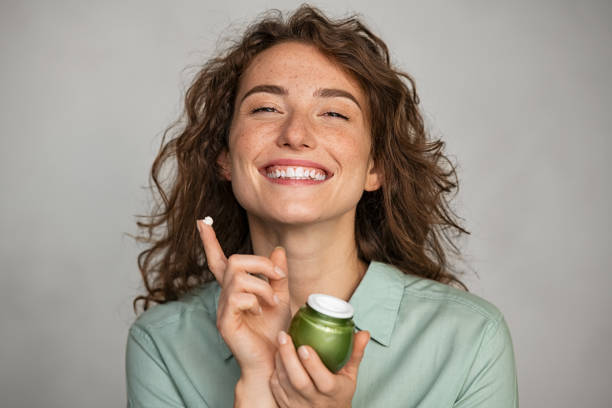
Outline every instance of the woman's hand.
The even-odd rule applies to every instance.
[[[249,382],[254,378],[268,380],[274,369],[274,354],[276,350],[276,336],[279,331],[287,328],[291,317],[287,273],[287,262],[284,250],[279,247],[275,248],[269,258],[252,255],[233,255],[226,259],[212,227],[199,220],[198,227],[204,247],[209,268],[222,288],[217,311],[217,328],[239,364],[241,368],[242,376],[241,380]],[[260,274],[268,278],[268,282],[251,274]]]
[[[368,331],[359,331],[355,336],[353,352],[348,362],[338,373],[334,374],[326,368],[315,351],[310,346],[300,346],[297,353],[290,336],[284,332],[280,332],[278,336],[279,347],[275,357],[276,369],[270,380],[270,386],[275,399],[278,405],[283,408],[288,407],[350,407],[356,387],[358,369],[364,353],[365,348],[371,336]]]

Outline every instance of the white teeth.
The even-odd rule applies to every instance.
[[[319,170],[300,167],[286,167],[288,168],[271,170],[265,175],[270,178],[282,178],[299,179],[297,180],[305,179],[309,179],[321,181],[327,179],[326,175]]]

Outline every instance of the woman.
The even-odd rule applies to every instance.
[[[186,119],[179,136],[165,143],[153,166],[152,177],[164,200],[148,222],[138,224],[149,232],[145,239],[152,245],[138,257],[148,295],[135,299],[144,301],[145,311],[131,327],[127,348],[128,399],[131,406],[168,406],[343,407],[513,407],[518,405],[514,358],[509,331],[501,313],[487,301],[451,285],[461,285],[446,262],[445,242],[454,248],[450,232],[465,233],[448,207],[448,194],[456,190],[455,172],[442,153],[443,142],[427,140],[412,79],[391,67],[386,45],[355,18],[331,21],[315,8],[302,6],[286,21],[279,15],[270,15],[250,26],[239,43],[205,65],[186,94]],[[291,317],[311,293],[327,293],[351,302],[358,331],[350,360],[337,374],[327,370],[311,347],[295,348],[286,332]],[[167,187],[158,180],[163,166],[171,158],[178,163],[175,177]],[[199,219],[206,215],[213,218],[215,228]],[[155,235],[156,227],[164,227],[162,236]]]

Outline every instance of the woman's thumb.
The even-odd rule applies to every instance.
[[[352,379],[356,379],[358,371],[359,366],[362,360],[366,347],[369,342],[370,338],[370,333],[367,331],[360,331],[355,334],[353,351],[349,360],[346,364],[341,371],[352,378]]]

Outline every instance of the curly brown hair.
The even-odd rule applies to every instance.
[[[303,5],[285,19],[279,10],[270,10],[248,27],[241,38],[203,66],[186,93],[184,114],[164,132],[159,152],[150,172],[151,189],[159,194],[151,215],[143,216],[149,222],[136,222],[143,234],[135,238],[149,245],[137,258],[147,293],[134,299],[134,310],[142,300],[146,311],[152,302],[163,303],[174,300],[197,286],[215,279],[208,268],[195,220],[207,214],[215,220],[217,236],[225,254],[253,253],[246,213],[234,197],[230,182],[223,177],[217,159],[228,146],[228,136],[236,94],[241,76],[257,54],[279,43],[293,41],[312,45],[335,61],[357,80],[369,102],[373,159],[383,176],[382,188],[364,193],[357,205],[355,227],[358,255],[364,262],[379,261],[393,265],[404,272],[466,289],[447,260],[448,252],[460,253],[454,240],[463,234],[470,234],[458,222],[449,202],[458,185],[455,167],[443,153],[444,141],[429,139],[418,105],[419,101],[413,77],[392,67],[387,45],[369,30],[355,15],[344,19],[330,19],[314,7]],[[166,141],[170,131],[179,129],[175,136]],[[167,178],[164,170],[169,165]]]

